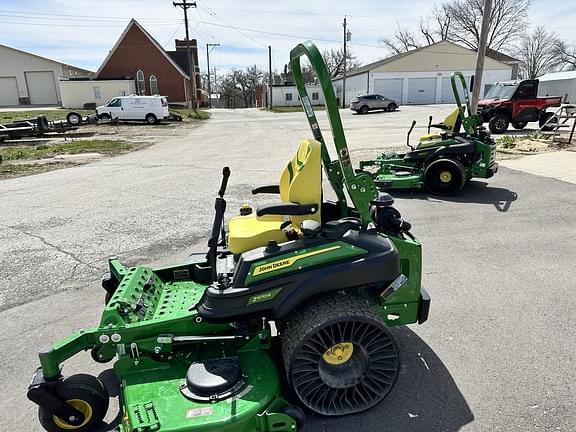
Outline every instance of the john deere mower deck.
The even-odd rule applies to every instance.
[[[389,326],[427,321],[430,299],[421,286],[421,245],[410,233],[410,224],[403,220],[388,194],[379,194],[370,175],[353,171],[328,71],[317,48],[309,41],[291,51],[291,67],[315,139],[303,141],[282,173],[278,184],[254,188],[253,193],[275,194],[275,202],[254,209],[245,205],[224,231],[225,191],[230,172],[226,167],[215,204],[215,217],[207,255],[182,264],[160,268],[141,266],[126,268],[116,259],[109,260],[109,271],[102,281],[106,300],[100,323],[56,342],[49,350],[40,353],[40,364],[28,389],[28,398],[38,405],[40,422],[47,431],[97,431],[106,413],[109,399],[107,390],[97,378],[84,374],[62,377],[62,363],[83,350],[90,350],[94,361],[101,363],[111,362],[121,386],[120,405],[122,422],[116,427],[119,432],[181,432],[204,431],[280,432],[297,430],[305,419],[303,408],[328,416],[362,412],[380,402],[393,388],[399,369],[398,353]],[[322,84],[338,157],[331,160],[302,79],[300,57],[306,55]],[[337,202],[322,202],[322,166],[337,196]],[[289,404],[281,394],[281,374],[285,375],[297,405]]]
[[[482,121],[480,117],[471,112],[469,96],[463,75],[459,72],[454,72],[451,78],[452,87],[458,108],[448,116],[443,123],[432,125],[432,116],[429,117],[428,134],[420,137],[419,144],[415,147],[410,144],[410,135],[417,122],[413,122],[407,137],[407,145],[411,150],[406,153],[384,152],[376,160],[360,161],[360,171],[371,173],[379,190],[416,189],[423,188],[435,195],[453,195],[459,192],[468,180],[475,178],[491,178],[497,171],[498,165],[495,161],[495,143],[481,125]],[[458,80],[465,100],[465,107],[461,103],[458,88]],[[442,129],[441,133],[430,133],[431,127]]]

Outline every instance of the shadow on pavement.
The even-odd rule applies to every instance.
[[[401,112],[401,109],[398,108],[393,111],[390,111],[382,109],[375,109],[363,114],[357,112],[353,112],[352,115],[360,115],[358,116],[368,115],[379,114],[397,112]]]
[[[401,362],[401,369],[396,385],[389,395],[377,406],[365,412],[356,415],[340,417],[325,417],[307,413],[308,419],[301,432],[329,430],[365,432],[414,432],[418,431],[427,432],[439,431],[455,432],[474,420],[474,415],[444,364],[421,338],[406,326],[392,329],[397,341]],[[120,388],[111,368],[102,372],[99,377],[108,389],[111,397],[117,397]],[[108,432],[119,424],[121,418],[119,413],[111,422],[102,424],[98,432]],[[279,368],[279,373],[284,375],[282,368]],[[290,400],[291,395],[286,394]]]
[[[513,202],[518,199],[517,193],[504,188],[489,186],[488,183],[481,181],[470,181],[456,196],[437,196],[428,194],[422,191],[388,191],[393,197],[402,198],[412,198],[430,201],[444,201],[460,203],[472,203],[493,205],[498,212],[507,212],[510,208]]]
[[[442,362],[424,341],[407,327],[401,327],[393,329],[400,353],[401,369],[399,377],[394,389],[379,405],[361,414],[343,417],[325,417],[309,414],[303,432],[324,431],[328,430],[365,432],[431,432],[435,431],[456,432],[474,420],[474,415],[450,374]]]

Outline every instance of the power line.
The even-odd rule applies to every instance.
[[[306,11],[285,11],[271,10],[249,9],[220,8],[212,8],[212,10],[217,10],[241,13],[256,14],[281,15],[298,15],[300,16],[304,14],[308,15],[321,16],[340,17],[346,14],[349,17],[367,19],[371,19],[389,21],[395,22],[396,21],[419,22],[417,19],[399,18],[391,18],[387,16],[361,15],[352,14],[347,12],[331,13],[314,12]]]
[[[53,27],[72,27],[107,28],[119,28],[126,27],[126,24],[112,24],[106,25],[104,24],[100,25],[78,24],[61,24],[39,23],[26,22],[6,21],[0,21],[1,24],[26,25],[34,26]],[[163,24],[147,24],[147,28],[152,26],[156,27],[167,26],[173,26],[175,23],[167,23]]]
[[[183,24],[184,23],[180,22],[173,33],[168,40],[163,46],[165,50],[168,48],[166,48],[169,43],[171,43],[174,38],[176,34],[180,29]]]
[[[175,19],[167,18],[158,18],[136,17],[109,17],[89,15],[78,15],[66,14],[44,13],[24,11],[6,10],[0,10],[0,13],[13,13],[23,15],[27,17],[31,15],[39,16],[60,17],[82,18],[89,19],[111,21],[124,21],[129,20],[133,18],[138,20],[159,21],[175,21]]]
[[[314,37],[298,35],[294,35],[272,32],[265,31],[253,29],[245,28],[222,24],[208,22],[204,22],[204,24],[213,26],[230,28],[236,30],[241,30],[256,33],[276,36],[288,38],[299,39],[309,39],[319,41],[335,43],[341,44],[340,40],[327,39],[323,38]],[[354,45],[361,46],[376,48],[383,48],[378,45],[361,43],[355,42]]]
[[[216,14],[213,10],[206,6],[203,7],[213,16],[223,23],[220,27],[227,27],[233,29],[238,32],[238,33],[251,40],[260,46],[266,49],[268,49],[268,45],[262,43],[248,35],[242,32],[243,29],[238,27],[232,26],[225,21]],[[206,24],[212,24],[207,22],[202,22]],[[200,0],[197,1],[200,3]]]

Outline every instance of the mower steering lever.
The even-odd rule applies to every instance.
[[[222,171],[222,182],[218,194],[221,198],[224,196],[227,185],[228,180],[230,176],[231,172],[229,167],[224,167]]]

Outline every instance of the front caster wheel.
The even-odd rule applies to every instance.
[[[387,395],[395,384],[399,368],[398,352],[391,333],[363,299],[353,295],[337,294],[318,298],[295,312],[286,323],[283,342],[283,358],[288,380],[295,393],[305,407],[317,413],[324,415],[340,415],[358,413],[373,407]]]
[[[78,374],[70,377],[59,383],[53,391],[60,398],[83,414],[85,418],[83,422],[79,425],[74,425],[69,423],[70,419],[62,419],[49,412],[44,408],[40,406],[38,414],[41,425],[49,432],[75,431],[84,432],[95,430],[98,425],[100,425],[105,416],[108,409],[109,401],[109,393],[99,379],[90,375],[82,374]]]

